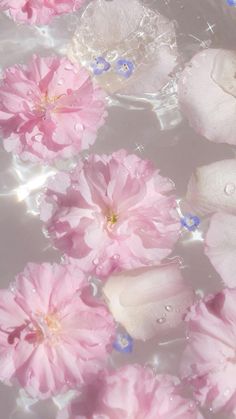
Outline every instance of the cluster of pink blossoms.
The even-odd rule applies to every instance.
[[[16,21],[23,22],[27,22],[31,24],[46,24],[50,23],[54,16],[61,15],[65,13],[70,13],[74,12],[79,9],[85,2],[85,0],[0,0],[0,9],[8,12],[11,17]]]

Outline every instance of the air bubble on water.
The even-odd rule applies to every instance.
[[[78,132],[83,130],[83,125],[80,123],[76,123],[74,127],[75,131]]]
[[[226,185],[224,191],[226,195],[230,196],[233,195],[236,190],[236,185],[233,183],[229,183],[227,184]]]
[[[229,396],[230,392],[230,389],[228,388],[224,391],[224,395],[225,397]]]
[[[34,138],[35,140],[36,141],[41,141],[43,137],[43,135],[41,134],[37,134],[37,136],[36,134]]]
[[[163,316],[157,319],[157,323],[162,324],[166,322],[166,318]]]

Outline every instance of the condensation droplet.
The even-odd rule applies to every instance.
[[[231,196],[233,193],[234,195],[234,193],[236,189],[236,185],[233,183],[228,183],[225,187],[224,191],[226,195]]]
[[[99,263],[99,260],[100,259],[96,258],[93,260],[93,263],[96,267]]]
[[[15,285],[11,284],[10,286],[10,290],[13,294],[16,290]]]
[[[160,324],[162,324],[166,322],[166,318],[164,316],[159,318],[158,317],[157,322]]]
[[[230,389],[228,388],[224,391],[224,395],[225,397],[229,396],[230,392]]]
[[[76,123],[74,127],[75,131],[78,132],[83,130],[83,125],[80,123]]]
[[[57,84],[59,85],[63,85],[63,79],[59,79],[61,80],[58,80]]]
[[[170,305],[166,305],[165,308],[166,311],[171,312],[173,309],[174,308]]]
[[[68,62],[65,66],[65,70],[69,70],[68,71],[73,69],[73,65],[69,63]]]
[[[43,137],[43,135],[41,134],[37,134],[37,136],[36,134],[34,138],[35,140],[36,141],[41,141]]]
[[[190,411],[194,411],[196,407],[195,403],[194,402],[190,402],[188,406],[188,407]]]
[[[115,254],[111,257],[115,260],[116,260],[120,259],[120,255],[119,254]]]

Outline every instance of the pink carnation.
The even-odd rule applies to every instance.
[[[203,419],[193,402],[180,396],[180,390],[179,381],[176,377],[165,375],[155,376],[151,369],[146,368],[136,365],[128,365],[114,372],[101,374],[96,383],[87,390],[87,396],[73,400],[69,406],[59,413],[57,419],[76,419],[80,418],[93,419],[99,418],[108,419],[127,419],[129,418],[142,419]]]
[[[236,82],[235,78],[236,52],[218,49],[209,49],[195,55],[182,73],[179,82],[179,99],[183,112],[188,119],[191,126],[199,133],[211,141],[222,143],[236,144],[236,124],[235,119],[236,97]]]
[[[26,390],[32,397],[45,398],[64,392],[83,383],[104,366],[114,330],[114,324],[112,318],[104,304],[91,296],[88,283],[79,269],[73,266],[52,265],[45,263],[40,265],[34,264],[28,264],[23,272],[18,275],[10,290],[0,290],[0,379],[7,384],[12,384],[16,382]]]
[[[54,242],[55,246],[72,258],[80,258],[80,265],[86,270],[95,273],[99,276],[105,276],[114,270],[129,269],[142,266],[156,264],[169,255],[179,235],[179,222],[176,210],[175,198],[172,193],[173,185],[169,179],[163,178],[153,166],[150,161],[142,160],[135,155],[128,155],[126,151],[122,150],[109,156],[105,155],[91,155],[86,162],[79,164],[72,173],[60,173],[50,181],[41,206],[41,218],[46,224],[48,231]]]
[[[196,398],[201,404],[209,407],[216,411],[224,409],[228,412],[232,412],[236,413],[236,357],[235,353],[236,331],[236,288],[232,289],[226,289],[215,295],[209,296],[204,300],[197,303],[193,306],[185,319],[188,324],[189,334],[188,344],[183,357],[182,368],[182,376],[186,378],[193,384]]]
[[[73,12],[77,10],[84,4],[85,0],[0,0],[0,10],[4,10],[9,12],[10,16],[16,21],[25,22],[32,24],[49,24],[54,16],[63,14]]]
[[[2,82],[0,86],[0,125],[4,141],[5,150],[18,154],[24,160],[49,162],[57,158],[68,158],[87,148],[95,141],[98,128],[104,123],[105,111],[104,94],[101,89],[95,86],[86,70],[73,64],[67,58],[51,57],[44,58],[34,55],[28,65],[16,65],[5,70]]]
[[[212,264],[216,270],[221,276],[225,284],[229,287],[236,287],[236,216],[231,214],[223,213],[218,213],[212,216],[209,228],[206,236],[205,243],[205,253],[209,258]]]

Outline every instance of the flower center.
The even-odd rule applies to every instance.
[[[56,342],[58,338],[58,334],[60,333],[61,329],[61,325],[57,316],[55,313],[45,315],[41,313],[36,313],[36,314],[32,322],[27,322],[11,331],[8,336],[8,343],[13,346],[17,340],[25,340],[29,343],[34,344],[40,343],[45,340],[49,341],[52,344]]]
[[[41,100],[39,104],[37,105],[36,110],[42,113],[44,113],[48,110],[50,110],[56,112],[57,109],[55,105],[58,100],[64,95],[62,94],[57,96],[53,96],[49,97],[47,93],[41,97]]]
[[[107,218],[107,222],[110,224],[114,225],[118,220],[118,215],[114,213],[112,213],[108,215]]]
[[[43,338],[51,340],[53,338],[55,338],[58,333],[61,329],[61,326],[56,314],[48,314],[46,315],[39,315],[38,319],[37,320],[37,324],[41,333],[43,337]]]

